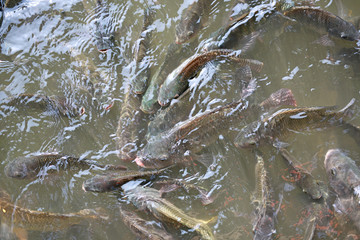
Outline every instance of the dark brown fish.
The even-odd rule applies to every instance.
[[[158,97],[158,101],[161,106],[168,105],[172,99],[178,97],[185,91],[188,86],[188,80],[196,75],[207,63],[216,59],[217,60],[226,59],[237,62],[241,66],[250,66],[251,70],[258,72],[260,72],[263,66],[263,63],[259,61],[251,59],[244,59],[233,50],[225,49],[218,50],[214,50],[200,54],[196,54],[192,56],[186,60],[178,67],[169,74],[160,88]]]
[[[126,161],[130,161],[135,159],[138,148],[139,141],[142,134],[140,133],[141,131],[142,122],[145,116],[140,109],[140,98],[134,94],[130,91],[128,91],[125,96],[121,109],[116,134],[116,143],[118,151],[118,156],[121,160]]]
[[[132,91],[136,94],[142,94],[146,91],[148,80],[150,76],[150,67],[148,63],[146,63],[145,58],[148,50],[150,46],[151,35],[152,29],[149,29],[149,27],[153,22],[154,16],[154,10],[150,7],[144,10],[144,15],[143,26],[141,34],[136,44],[134,52],[134,58],[136,62],[136,70],[137,74],[132,81],[131,86],[132,84]]]
[[[172,240],[174,239],[166,230],[162,224],[156,223],[158,224],[154,224],[142,218],[137,215],[132,211],[128,211],[123,209],[123,207],[120,207],[120,214],[124,223],[137,237],[141,239],[158,240]]]
[[[209,12],[211,8],[212,0],[196,0],[186,9],[182,13],[180,21],[176,27],[176,43],[181,44],[187,41],[195,36],[199,31],[208,17]]]
[[[20,207],[11,203],[10,197],[7,193],[0,189],[0,216],[1,222],[7,223],[7,224],[28,230],[35,231],[47,232],[54,231],[58,231],[66,229],[74,225],[87,224],[89,220],[99,220],[103,219],[105,220],[109,217],[99,215],[96,211],[88,209],[84,209],[76,213],[61,214],[59,213],[44,212],[32,210]]]
[[[246,101],[242,99],[200,114],[183,122],[179,123],[172,128],[150,138],[145,146],[139,153],[135,161],[139,166],[147,168],[156,168],[168,166],[178,162],[186,162],[185,151],[190,158],[196,158],[195,153],[199,152],[203,148],[216,140],[220,134],[225,134],[231,124],[239,124],[238,122],[244,118],[249,114],[255,114],[261,112],[263,107],[271,106],[279,104],[288,105],[296,105],[294,97],[290,89],[280,89],[259,105],[252,105],[248,106]],[[276,101],[271,100],[275,96]]]
[[[54,165],[61,168],[70,168],[74,167],[79,168],[89,168],[92,166],[96,166],[102,168],[114,170],[125,170],[126,167],[119,165],[102,165],[93,160],[81,159],[61,154],[54,153],[56,154],[43,154],[35,156],[27,157],[20,157],[15,159],[7,164],[5,168],[5,173],[8,177],[19,178],[17,179],[31,178],[35,177],[45,166]]]
[[[155,171],[133,171],[129,170],[125,171],[119,171],[102,175],[97,175],[87,180],[83,183],[82,188],[84,191],[101,192],[105,192],[114,190],[124,184],[132,180],[140,178],[149,178],[153,176],[158,175],[166,170],[167,168]]]
[[[6,102],[1,105],[5,105],[9,107],[15,107],[21,110],[25,107],[33,108],[35,109],[39,109],[43,111],[55,112],[63,116],[70,117],[74,117],[79,116],[85,113],[84,107],[78,107],[68,99],[66,97],[56,96],[37,95],[31,94],[22,94],[11,98]]]
[[[301,7],[294,7],[289,10],[284,12],[285,16],[292,18],[296,20],[300,23],[304,25],[312,28],[321,33],[326,32],[333,36],[347,40],[352,41],[360,39],[360,35],[354,25],[331,13],[327,11],[317,8],[303,6]]]
[[[290,167],[295,173],[297,176],[296,182],[301,188],[304,192],[310,195],[312,199],[317,200],[315,199],[320,199],[322,196],[322,192],[320,184],[319,186],[319,181],[315,179],[314,178],[307,170],[301,167],[300,163],[296,160],[294,156],[289,153],[286,149],[282,148],[280,151],[282,156],[287,162]]]
[[[253,122],[243,128],[239,133],[234,142],[237,147],[252,147],[266,140],[274,141],[279,137],[288,134],[291,130],[296,131],[307,128],[317,126],[325,126],[338,123],[345,117],[351,115],[352,109],[355,99],[352,99],[347,106],[338,111],[334,111],[335,106],[329,107],[301,107],[289,109],[281,109],[263,120]]]

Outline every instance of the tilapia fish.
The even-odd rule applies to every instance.
[[[276,232],[275,227],[275,219],[277,212],[273,206],[271,189],[264,162],[263,157],[258,154],[256,154],[257,161],[255,169],[256,186],[255,189],[254,197],[252,201],[256,207],[255,212],[255,219],[253,223],[254,239],[272,239],[271,235]]]
[[[11,97],[8,101],[2,104],[10,107],[15,107],[21,110],[26,107],[34,108],[35,109],[39,109],[43,111],[55,112],[63,116],[68,117],[74,117],[79,116],[85,113],[84,107],[79,107],[75,104],[70,102],[66,97],[56,96],[37,95],[31,94],[22,94],[15,97]]]
[[[81,168],[88,168],[92,166],[96,166],[102,168],[114,170],[116,169],[123,170],[127,168],[120,165],[102,165],[93,160],[81,159],[61,154],[54,153],[56,154],[43,154],[35,156],[25,157],[20,157],[15,159],[7,164],[5,168],[5,173],[8,177],[19,178],[17,179],[31,178],[35,177],[40,171],[43,167],[51,165],[56,165],[61,168],[70,168],[74,167]]]
[[[148,80],[150,76],[150,68],[149,63],[146,63],[145,59],[147,51],[150,46],[151,35],[152,29],[149,29],[149,27],[153,22],[154,14],[154,10],[150,7],[144,10],[143,29],[135,47],[134,56],[136,63],[136,70],[137,74],[132,81],[131,86],[132,84],[132,91],[136,94],[142,94],[146,91],[147,85]]]
[[[292,170],[294,170],[297,177],[296,183],[300,186],[303,191],[311,196],[312,199],[317,200],[315,199],[320,199],[322,196],[322,192],[320,184],[320,182],[313,177],[306,169],[302,168],[300,164],[286,149],[282,148],[280,151],[282,156],[287,162]]]
[[[237,147],[251,147],[260,144],[266,140],[273,141],[282,136],[286,135],[292,131],[298,131],[307,128],[321,126],[325,126],[339,123],[345,117],[351,115],[352,109],[355,99],[352,99],[347,106],[338,111],[334,111],[335,106],[329,107],[304,107],[281,109],[263,120],[253,122],[241,129],[234,142]]]
[[[137,208],[142,209],[148,209],[155,217],[161,221],[176,223],[181,224],[191,229],[193,229],[200,234],[203,239],[215,239],[211,229],[207,224],[213,219],[206,221],[190,217],[184,212],[170,202],[163,198],[161,198],[161,194],[158,190],[145,187],[139,186],[135,188],[127,191],[126,190],[125,194],[129,199]]]
[[[300,7],[294,7],[289,10],[284,12],[284,15],[294,19],[300,23],[306,26],[306,25],[312,28],[321,33],[326,32],[333,36],[347,40],[352,41],[360,39],[360,35],[354,25],[331,13],[327,11],[320,9],[311,7],[303,6]]]
[[[189,40],[197,34],[201,28],[208,17],[209,12],[211,8],[212,0],[196,0],[186,9],[182,13],[180,21],[176,27],[176,43],[181,44]]]
[[[17,206],[12,203],[9,195],[4,191],[0,189],[0,218],[2,223],[6,223],[10,225],[32,231],[41,231],[43,232],[58,231],[66,229],[74,225],[85,224],[90,220],[106,220],[107,217],[99,215],[95,210],[88,209],[84,209],[76,213],[60,214],[61,213],[44,212],[32,210],[24,208]]]
[[[200,54],[196,54],[192,56],[186,60],[178,67],[169,74],[160,88],[158,97],[158,101],[161,106],[168,105],[173,98],[180,96],[181,92],[182,94],[188,86],[188,80],[196,75],[207,63],[216,59],[228,59],[237,62],[241,66],[250,66],[251,70],[258,72],[260,72],[263,66],[263,63],[259,61],[250,59],[245,59],[236,54],[236,51],[232,50],[224,49],[222,50],[214,50]]]
[[[161,224],[157,223],[152,223],[152,224],[148,221],[140,217],[133,212],[131,211],[124,210],[123,207],[120,207],[120,217],[121,215],[123,221],[128,228],[140,239],[159,240],[172,240],[174,239],[165,229]]]
[[[242,99],[214,109],[199,114],[183,122],[178,123],[172,128],[150,138],[144,148],[139,152],[135,161],[139,166],[147,168],[159,168],[182,162],[183,163],[190,159],[196,158],[195,154],[216,140],[220,134],[226,134],[230,125],[235,124],[239,124],[239,120],[241,120],[250,114],[256,114],[262,111],[262,109],[270,108],[274,106],[285,105],[296,105],[296,102],[290,89],[280,89],[258,105],[248,105],[246,101]]]
[[[140,178],[149,178],[153,176],[158,175],[166,170],[164,169],[156,171],[130,171],[132,170],[115,172],[102,175],[97,175],[87,180],[83,183],[82,188],[84,191],[101,192],[105,192],[114,190],[127,182]]]
[[[131,91],[128,91],[125,96],[120,113],[116,135],[116,143],[118,151],[118,156],[121,160],[126,161],[130,161],[135,159],[138,148],[139,140],[141,136],[141,125],[142,121],[145,117],[142,111],[139,109],[140,105],[140,98],[132,93]]]

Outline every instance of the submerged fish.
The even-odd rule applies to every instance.
[[[69,168],[73,167],[82,168],[88,168],[92,166],[96,166],[102,168],[114,170],[116,169],[123,170],[127,168],[120,165],[102,165],[93,160],[81,159],[61,154],[41,154],[41,155],[26,157],[20,157],[15,159],[7,164],[5,168],[5,174],[9,177],[17,178],[22,179],[35,177],[40,171],[43,167],[51,165],[56,165],[63,168]]]
[[[87,224],[89,220],[96,220],[107,219],[108,217],[99,215],[95,210],[88,209],[84,209],[76,213],[60,214],[61,213],[44,212],[32,210],[20,207],[12,203],[9,195],[4,191],[0,189],[0,218],[2,223],[6,223],[10,225],[32,231],[40,231],[44,232],[59,231],[66,229],[74,225]]]
[[[196,0],[186,9],[182,13],[180,21],[176,27],[176,43],[181,44],[187,41],[196,35],[199,31],[208,17],[209,12],[211,8],[212,0]]]
[[[126,190],[125,194],[129,199],[137,208],[142,209],[148,209],[155,217],[161,221],[176,223],[178,223],[196,231],[201,235],[203,239],[215,239],[211,229],[208,225],[209,222],[213,221],[213,219],[206,221],[190,217],[187,214],[167,200],[161,197],[161,193],[155,189],[139,186],[135,188],[127,191]]]
[[[248,103],[242,99],[214,109],[199,114],[183,122],[178,123],[172,128],[150,138],[144,148],[139,152],[135,161],[139,166],[147,168],[158,168],[167,166],[180,162],[184,163],[189,160],[197,159],[195,153],[199,152],[206,146],[214,142],[218,138],[219,134],[226,134],[228,129],[231,124],[239,124],[239,120],[241,120],[249,114],[255,114],[260,112],[264,108],[270,108],[274,106],[285,105],[296,105],[294,97],[290,89],[280,89],[260,104],[248,106]],[[210,163],[202,161],[206,166]]]
[[[327,11],[321,9],[310,7],[304,6],[299,7],[294,7],[289,10],[284,12],[285,16],[292,18],[296,20],[300,23],[309,26],[313,28],[317,31],[325,31],[331,35],[340,38],[347,40],[352,41],[356,40],[360,38],[360,34],[354,26],[354,25],[331,13]]]
[[[258,154],[256,154],[257,161],[255,169],[255,173],[256,185],[255,190],[254,197],[252,201],[256,206],[255,213],[255,219],[253,223],[254,239],[272,239],[272,234],[276,233],[275,226],[275,220],[277,212],[273,205],[272,190],[269,181],[263,158]]]
[[[141,136],[141,125],[142,121],[145,117],[142,111],[139,109],[140,105],[140,98],[132,93],[131,91],[128,91],[125,96],[120,112],[120,116],[116,133],[116,143],[118,151],[118,156],[121,160],[126,161],[130,161],[135,159],[138,148],[139,141]]]
[[[56,96],[37,95],[31,94],[22,94],[11,98],[6,102],[1,105],[5,105],[9,107],[15,107],[20,109],[20,111],[22,107],[28,107],[45,111],[55,112],[67,117],[74,117],[79,116],[85,113],[84,107],[79,107],[69,101],[66,97]]]
[[[322,192],[321,187],[318,180],[314,179],[314,177],[305,169],[301,167],[299,166],[301,166],[298,162],[286,149],[282,148],[280,150],[282,157],[286,160],[290,167],[294,170],[297,177],[296,183],[300,186],[303,191],[311,196],[312,199],[317,200],[315,199],[320,199],[322,196]]]
[[[134,51],[134,58],[136,62],[136,70],[137,74],[133,79],[131,84],[132,86],[132,91],[136,94],[142,94],[146,91],[147,85],[148,80],[150,76],[150,66],[145,61],[146,54],[150,44],[151,35],[152,29],[149,29],[149,26],[152,24],[154,16],[154,10],[150,7],[144,10],[144,15],[143,26],[141,34]]]
[[[237,147],[250,147],[259,144],[265,140],[275,141],[279,137],[287,134],[292,131],[296,131],[310,127],[328,125],[336,123],[342,120],[342,118],[351,115],[352,107],[356,99],[352,99],[347,106],[338,111],[334,111],[334,107],[301,107],[289,109],[282,109],[261,121],[255,121],[244,127],[239,133],[234,142]]]
[[[219,50],[214,50],[200,54],[196,54],[192,56],[186,60],[178,67],[169,74],[164,82],[161,86],[159,91],[158,100],[159,104],[162,106],[168,105],[172,99],[177,97],[184,92],[188,85],[188,80],[193,77],[209,62],[215,60],[228,59],[237,62],[241,66],[250,66],[251,70],[258,72],[260,72],[263,66],[263,63],[259,61],[250,59],[245,59],[236,54],[236,51],[227,49],[223,49]]]
[[[111,191],[115,189],[120,187],[127,182],[140,178],[149,178],[155,175],[158,175],[166,170],[167,168],[155,171],[132,171],[130,170],[126,171],[122,171],[104,174],[105,175],[97,175],[87,180],[83,183],[82,188],[85,191],[100,192],[104,192]]]
[[[174,239],[166,230],[162,225],[163,224],[155,223],[155,224],[140,217],[133,212],[131,211],[124,210],[123,207],[120,207],[120,215],[124,223],[139,239],[160,240],[172,240]]]

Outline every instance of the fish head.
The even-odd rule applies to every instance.
[[[360,34],[352,23],[345,21],[339,21],[338,23],[330,28],[329,29],[329,33],[333,35],[349,41],[354,41],[360,39]]]
[[[177,26],[176,29],[176,43],[178,44],[182,44],[188,41],[196,35],[200,28],[200,23],[199,16],[197,15],[192,15],[191,17],[187,17],[183,19],[182,20]]]
[[[22,179],[27,178],[34,176],[35,172],[33,168],[32,170],[26,160],[19,159],[15,159],[15,160],[7,164],[5,168],[5,172],[6,176],[14,178]]]
[[[345,196],[349,195],[352,191],[353,187],[360,184],[360,171],[353,160],[344,154],[341,150],[337,149],[331,149],[326,153],[324,163],[327,175],[329,179],[330,184],[337,194],[341,196]]]
[[[235,146],[239,148],[245,148],[252,147],[259,143],[260,139],[259,129],[260,125],[260,122],[256,121],[248,125],[241,129],[234,141]]]
[[[138,152],[137,156],[135,160],[136,164],[141,167],[154,169],[155,168],[161,168],[169,166],[173,164],[173,161],[170,160],[171,144],[165,140],[158,136],[151,138],[142,150]]]
[[[114,187],[112,183],[112,182],[109,181],[107,177],[109,175],[98,175],[96,176],[91,178],[84,181],[82,185],[82,189],[86,192],[90,191],[95,192],[103,192],[112,190]]]

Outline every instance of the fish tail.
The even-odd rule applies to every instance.
[[[286,88],[283,88],[271,94],[269,98],[263,101],[263,102],[259,105],[265,108],[269,108],[278,106],[282,105],[291,106],[297,106],[296,100],[291,90]]]
[[[210,224],[210,226],[215,224],[218,218],[218,216],[215,216],[209,219],[210,220],[202,221],[203,222],[202,225],[206,225],[209,226]]]
[[[342,109],[338,111],[338,113],[345,117],[350,118],[354,115],[354,108],[355,98],[352,98],[348,104]]]

